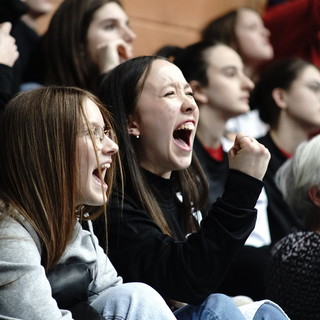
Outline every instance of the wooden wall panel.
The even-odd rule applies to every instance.
[[[242,6],[250,6],[261,12],[264,7],[266,0],[122,0],[125,9],[130,19],[133,30],[137,33],[137,38],[134,44],[135,55],[151,54],[161,47],[168,44],[172,45],[185,46],[199,40],[199,31],[213,18],[231,9]],[[38,29],[41,34],[46,30],[51,15],[39,19]],[[63,0],[54,0],[56,8]]]

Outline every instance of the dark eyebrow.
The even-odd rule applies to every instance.
[[[320,86],[320,81],[316,80],[310,80],[306,82],[310,84],[315,84],[319,86]]]
[[[102,20],[98,23],[101,25],[109,23],[118,23],[119,20],[115,18],[107,18]]]
[[[224,71],[232,70],[236,70],[238,68],[235,66],[230,66],[232,65],[228,66],[224,66],[223,68],[220,69]]]

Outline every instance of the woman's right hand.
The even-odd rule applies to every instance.
[[[6,65],[10,67],[12,67],[18,58],[19,57],[19,53],[15,41],[16,43],[15,38],[10,35],[11,27],[12,29],[12,24],[9,22],[5,22],[1,24],[0,25],[0,63]]]
[[[269,150],[265,146],[261,144],[255,139],[251,137],[238,133],[235,138],[234,144],[228,153],[229,159],[229,168],[237,170],[249,175],[262,181],[268,166],[269,161],[271,156]]]
[[[121,39],[119,39],[112,42],[108,42],[107,44],[101,44],[97,47],[99,60],[99,68],[101,74],[105,73],[109,71],[121,63],[132,58],[133,56],[133,50],[132,45],[128,43]]]

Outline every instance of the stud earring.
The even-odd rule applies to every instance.
[[[141,137],[138,135],[135,137],[138,139]]]

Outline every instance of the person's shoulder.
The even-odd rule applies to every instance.
[[[37,247],[37,251],[41,252],[41,246],[39,238],[36,232],[30,223],[21,215],[17,214],[15,218],[8,215],[4,215],[3,213],[0,213],[0,237],[1,241],[6,241],[11,243],[15,243],[19,246],[26,248],[29,247]]]
[[[0,234],[5,235],[15,234],[20,236],[26,236],[28,233],[27,229],[16,219],[10,216],[6,216],[2,213],[0,213]],[[24,219],[21,220],[25,221]]]
[[[300,252],[309,252],[314,248],[319,247],[320,243],[320,234],[312,231],[299,231],[297,232],[291,233],[284,237],[275,244],[272,250],[272,254],[275,255],[287,256],[287,257],[296,255]]]

